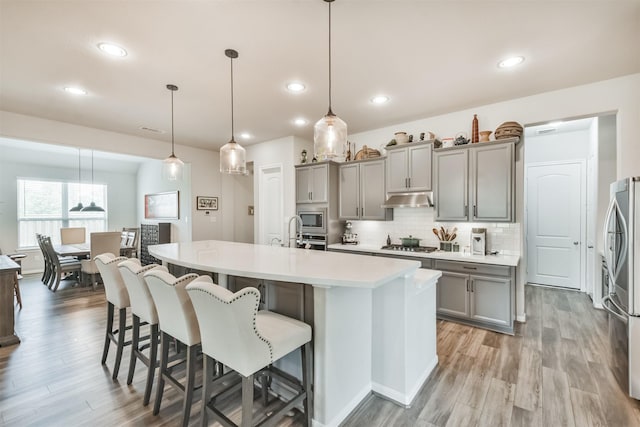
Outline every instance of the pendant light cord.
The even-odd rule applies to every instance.
[[[332,87],[331,70],[332,66],[331,61],[331,2],[329,2],[329,12],[328,27],[329,25],[328,37],[329,53],[328,51],[329,57],[328,65],[329,71],[329,113],[333,115],[331,107],[332,103],[332,96],[331,98],[332,91]]]
[[[172,152],[171,156],[175,158],[174,149],[174,90],[171,90],[171,115],[172,143]]]
[[[231,142],[235,142],[234,135],[234,91],[233,70],[233,59],[231,56],[230,61],[230,68],[231,96]]]

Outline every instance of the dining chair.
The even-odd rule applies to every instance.
[[[122,250],[122,255],[124,256],[137,258],[140,229],[138,228],[131,228],[123,227],[122,232],[122,246],[126,246],[126,249]]]
[[[86,239],[86,227],[65,227],[60,229],[61,244],[65,245],[72,244],[76,244],[85,243]]]
[[[130,258],[118,264],[119,269],[128,292],[130,301],[132,318],[132,341],[131,354],[127,382],[128,386],[132,383],[137,359],[148,367],[143,403],[144,407],[149,404],[155,369],[158,365],[157,358],[159,331],[159,320],[156,307],[148,287],[144,279],[144,274],[152,270],[159,270],[168,272],[165,267],[154,264],[142,266],[137,258]],[[141,345],[140,332],[140,326],[145,323],[150,326],[149,345]],[[149,357],[145,356],[143,347],[149,347]]]
[[[42,241],[43,246],[47,254],[48,259],[51,264],[51,278],[48,283],[48,288],[55,292],[63,279],[62,273],[75,273],[79,276],[81,269],[81,264],[78,260],[73,261],[69,260],[61,261],[54,249],[50,237],[44,237]]]
[[[37,242],[42,254],[43,258],[44,265],[43,274],[41,278],[42,283],[46,285],[49,283],[53,269],[52,268],[52,263],[50,259],[49,260],[49,255],[48,251],[44,248],[43,244],[43,240],[45,236],[40,234],[36,233],[36,238]]]
[[[102,278],[104,286],[107,303],[107,322],[105,334],[105,339],[101,363],[105,365],[111,341],[116,345],[116,353],[114,367],[112,374],[112,379],[116,381],[120,366],[124,347],[131,344],[131,341],[125,341],[126,330],[131,329],[131,326],[127,326],[127,309],[130,305],[129,295],[118,266],[122,262],[128,259],[125,257],[116,256],[111,253],[104,253],[96,256],[94,262]],[[118,309],[118,329],[113,329],[115,309]]]
[[[313,413],[313,402],[311,386],[312,374],[311,327],[305,323],[282,315],[267,311],[259,311],[260,293],[256,288],[246,287],[234,293],[201,277],[188,284],[186,289],[193,304],[200,328],[204,368],[201,425],[207,425],[209,409],[216,421],[226,426],[235,424],[215,406],[215,399],[221,392],[211,396],[214,387],[228,380],[236,372],[242,379],[242,406],[241,427],[252,425],[254,377],[265,375],[275,377],[296,391],[295,396],[283,403],[264,420],[260,420],[260,425],[273,425],[293,408],[302,402],[305,414],[305,425],[310,427]],[[302,369],[302,382],[274,367],[272,363],[299,348],[301,349]],[[214,360],[233,370],[214,379]]]
[[[82,269],[81,270],[83,274],[90,274],[93,289],[96,290],[97,286],[97,282],[96,275],[99,271],[94,260],[97,255],[108,253],[118,256],[120,253],[120,242],[121,232],[95,232],[90,234],[90,254],[89,259],[81,260]]]
[[[200,332],[197,319],[190,299],[185,289],[185,287],[199,276],[192,273],[177,278],[168,272],[157,269],[154,269],[144,274],[144,279],[147,284],[157,310],[161,335],[160,342],[160,360],[156,396],[153,411],[154,416],[159,413],[164,389],[165,381],[176,388],[183,396],[183,410],[182,425],[187,427],[190,414],[195,386],[196,359],[200,346]],[[186,346],[186,381],[184,385],[176,378],[168,364],[169,352],[169,344],[174,339]],[[210,283],[212,278],[205,276]]]

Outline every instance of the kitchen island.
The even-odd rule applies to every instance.
[[[311,285],[313,289],[314,325],[313,335],[314,357],[314,426],[337,426],[371,391],[408,407],[437,363],[436,344],[436,283],[441,274],[437,271],[421,269],[418,261],[377,258],[367,256],[221,241],[197,241],[149,246],[149,253],[167,263],[217,273],[220,284],[225,285],[227,275]]]

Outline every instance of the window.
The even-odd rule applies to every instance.
[[[107,227],[106,203],[107,199],[107,186],[100,184],[84,184],[28,179],[17,179],[18,189],[17,193],[18,203],[18,239],[20,248],[37,247],[36,233],[47,235],[51,237],[54,244],[60,244],[60,234],[59,229],[63,227],[86,227],[87,233],[105,231]],[[70,208],[77,205],[79,200],[86,207],[93,201],[104,208],[106,212],[69,212]]]

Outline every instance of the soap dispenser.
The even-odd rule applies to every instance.
[[[390,246],[391,244],[391,239],[389,234],[388,234],[386,242],[387,246]]]

